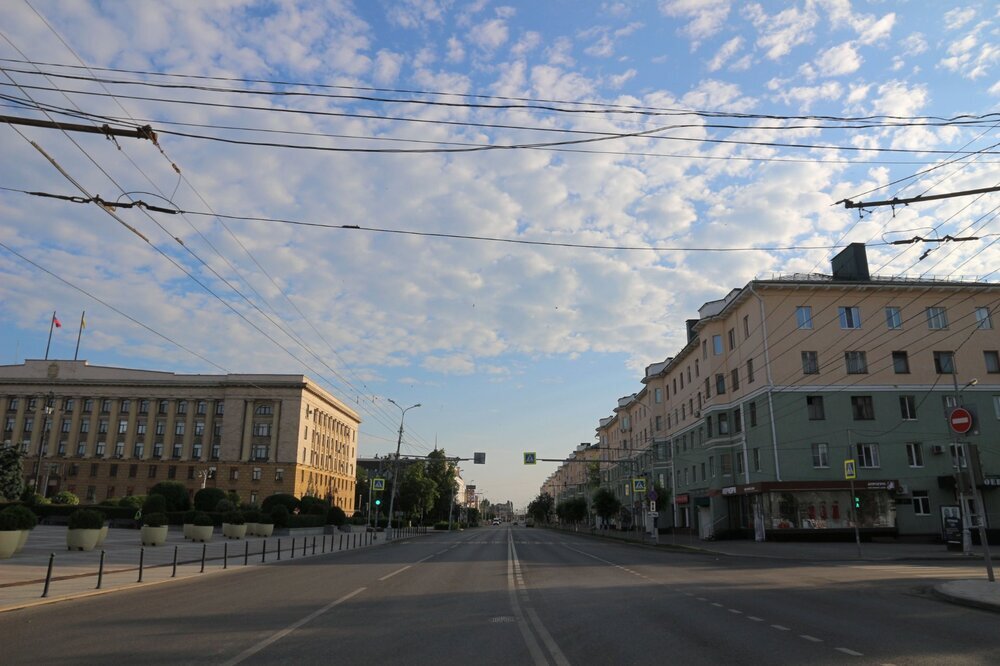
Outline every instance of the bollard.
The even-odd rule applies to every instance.
[[[326,537],[325,533],[322,537],[321,550],[322,554],[326,552]]]
[[[280,561],[281,559],[281,540],[280,536],[277,540],[277,560]]]
[[[262,546],[261,563],[265,563],[266,561],[266,548],[267,542],[266,537],[262,542]]]
[[[312,541],[312,547],[311,554],[314,555],[316,554],[316,543],[315,536],[313,536]]]
[[[304,558],[307,554],[307,550],[308,540],[307,538],[303,538],[303,542],[302,555]]]
[[[249,542],[245,540],[244,566],[248,565],[249,549]]]
[[[172,573],[171,578],[175,578],[177,571],[178,551],[178,547],[176,544],[175,547],[173,556],[173,560]]]
[[[44,598],[48,596],[48,593],[51,579],[54,561],[54,553],[50,553],[50,556],[43,591],[41,596]]]
[[[290,559],[294,559],[296,546],[296,541],[294,536],[292,540],[290,551]]]
[[[103,572],[105,557],[105,551],[101,549],[101,554],[100,559],[98,575],[97,584],[95,589],[101,589],[103,577]]]
[[[345,535],[341,534],[340,537],[338,550],[343,550],[343,546],[344,536]]]
[[[139,573],[137,581],[139,583],[141,583],[143,578],[144,554],[144,547],[140,547],[139,569]]]
[[[228,541],[224,543],[224,564],[223,568],[226,569],[228,568]]]
[[[204,574],[206,557],[207,544],[203,542],[203,547],[201,559],[201,568],[200,572]]]

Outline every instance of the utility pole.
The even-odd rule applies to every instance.
[[[399,480],[398,475],[401,441],[403,434],[403,425],[405,417],[405,413],[411,409],[421,407],[420,402],[404,409],[391,399],[387,400],[401,411],[401,419],[399,428],[396,452],[393,468],[393,474],[392,481],[393,485],[390,500],[388,522],[387,541],[392,539],[392,526],[395,497],[398,491]]]

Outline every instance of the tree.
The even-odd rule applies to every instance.
[[[548,522],[549,516],[553,510],[554,500],[551,496],[546,493],[541,493],[538,497],[530,502],[527,508],[527,513],[538,523]]]
[[[608,488],[600,488],[593,494],[593,507],[598,516],[603,519],[605,523],[617,514],[621,508],[621,503],[615,495]]]
[[[0,449],[0,499],[12,501],[20,497],[24,489],[23,478],[23,461],[20,453],[14,446],[5,446]]]
[[[400,510],[410,517],[422,517],[433,510],[438,491],[436,483],[426,475],[426,464],[422,461],[418,461],[407,466],[400,479],[399,504]]]
[[[436,520],[448,520],[454,497],[457,490],[457,475],[455,464],[448,460],[443,449],[437,449],[427,455],[426,468],[426,476],[434,482],[437,494],[430,515]]]
[[[582,497],[575,497],[559,503],[556,508],[556,514],[562,522],[573,523],[577,523],[586,519],[588,512],[586,500]]]

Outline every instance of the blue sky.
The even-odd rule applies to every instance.
[[[438,445],[461,457],[485,450],[488,465],[464,464],[464,476],[494,500],[526,504],[555,465],[522,466],[522,450],[557,459],[592,438],[599,419],[610,415],[619,397],[639,390],[643,368],[676,352],[684,343],[684,323],[701,305],[758,276],[827,270],[835,248],[852,241],[868,243],[872,268],[882,275],[996,276],[996,195],[958,198],[859,215],[834,203],[997,186],[996,154],[987,151],[997,140],[1000,58],[998,11],[994,3],[660,1],[656,2],[169,2],[147,3],[16,0],[0,4],[0,92],[5,114],[45,119],[36,104],[157,128],[162,153],[147,141],[0,126],[0,240],[0,344],[0,363],[42,357],[52,310],[63,320],[51,356],[71,358],[80,311],[88,311],[81,358],[97,364],[192,372],[305,372],[360,411],[362,456],[392,450],[399,414],[387,400],[423,406],[408,413],[404,452],[421,454]],[[17,190],[81,195],[28,141],[35,141],[86,191],[110,201],[135,199],[191,212],[183,217],[119,208],[118,216],[148,239],[148,243],[95,206],[34,197]],[[295,226],[245,217],[548,243],[682,249],[665,251],[557,247],[371,231]],[[555,149],[374,153],[362,149],[430,150],[547,143],[602,136],[605,140]],[[982,236],[981,242],[944,245],[921,260],[926,245],[886,246],[891,239],[949,234]],[[836,119],[898,115],[899,124],[855,127]],[[965,125],[924,121],[924,117],[988,116]],[[790,248],[717,253],[690,248]],[[265,146],[263,142],[334,148],[324,151]],[[243,146],[168,132],[251,142]],[[606,137],[665,128],[650,137]],[[126,70],[222,78],[163,77]],[[298,97],[271,95],[278,90],[314,93]],[[164,83],[228,89],[164,88]]]

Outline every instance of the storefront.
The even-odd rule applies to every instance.
[[[899,484],[892,480],[855,481],[853,494],[848,481],[786,482],[767,482],[722,488],[716,494],[725,499],[730,530],[745,536],[767,534],[777,538],[779,533],[802,533],[820,530],[852,530],[856,526],[866,532],[893,533],[896,528],[895,498]]]

